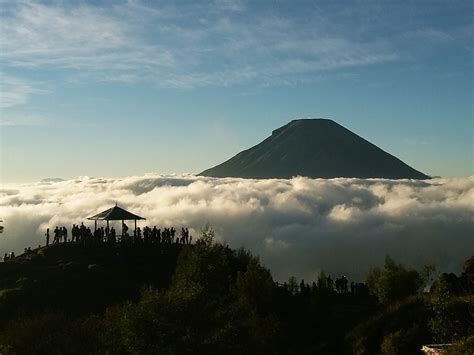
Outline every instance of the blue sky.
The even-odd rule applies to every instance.
[[[447,177],[474,175],[473,158],[473,4],[467,1],[235,1],[156,1],[46,1],[1,1],[0,29],[1,123],[0,179],[4,182],[28,182],[47,177],[104,176],[124,176],[149,172],[174,173],[196,173],[223,161],[266,138],[272,130],[295,118],[310,117],[331,118],[425,173]]]

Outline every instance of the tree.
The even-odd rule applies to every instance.
[[[384,304],[399,301],[409,296],[417,293],[423,284],[423,280],[419,273],[416,270],[404,268],[401,264],[396,264],[394,260],[388,255],[385,260],[384,268],[382,269],[376,268],[369,270],[366,281],[368,286],[371,291],[378,299],[380,303]]]
[[[323,289],[327,289],[328,287],[327,278],[325,274],[324,270],[321,270],[319,275],[318,277],[317,286],[318,284],[318,289],[322,290]]]
[[[446,342],[450,337],[450,320],[448,314],[449,297],[450,297],[448,285],[445,279],[440,276],[436,283],[434,294],[432,300],[432,309],[434,313],[434,317],[430,320],[429,325],[430,329],[434,336],[434,341],[441,343]]]
[[[463,271],[466,275],[467,274],[473,275],[474,273],[474,256],[473,256],[463,262]]]
[[[212,244],[215,234],[213,229],[208,224],[202,231],[201,237],[195,244],[193,248],[186,249],[180,254],[170,290],[169,291],[170,297],[176,298],[183,301],[198,298],[205,293],[207,297],[218,297],[225,294],[229,290],[230,276],[230,271],[229,258],[226,252],[226,248],[219,244]]]
[[[270,272],[261,265],[258,259],[254,257],[250,261],[245,272],[239,272],[236,281],[234,291],[238,297],[243,299],[257,309],[261,313],[266,313],[270,311],[273,305],[276,290],[275,285]]]
[[[291,293],[296,293],[298,289],[298,284],[297,280],[295,276],[291,276],[288,281],[288,288]]]

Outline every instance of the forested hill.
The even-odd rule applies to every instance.
[[[340,177],[353,178],[426,179],[430,177],[409,166],[397,158],[333,121],[326,119],[298,119],[291,122],[273,131],[271,136],[255,146],[238,154],[225,162],[203,172],[199,175],[215,177],[268,178],[290,178],[296,176],[302,176],[314,178],[335,178]]]
[[[96,244],[64,243],[36,249],[0,264],[0,354],[75,354],[94,353],[147,354],[151,353],[182,354],[262,354],[373,354],[380,353],[415,354],[423,344],[435,342],[456,342],[461,354],[474,345],[472,314],[474,281],[474,258],[466,261],[463,275],[442,275],[435,283],[430,294],[422,294],[426,279],[419,271],[408,269],[388,258],[383,268],[374,269],[368,274],[367,285],[354,285],[339,275],[330,275],[321,271],[316,280],[297,280],[293,278],[282,284],[275,283],[270,273],[254,255],[242,249],[236,250],[213,242],[213,230],[206,230],[195,244],[139,243]]]

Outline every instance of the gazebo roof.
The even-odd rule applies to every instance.
[[[121,208],[116,205],[117,206],[115,206],[100,213],[91,217],[86,218],[92,220],[144,220],[145,218],[136,215]]]

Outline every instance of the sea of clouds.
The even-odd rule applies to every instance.
[[[255,180],[250,179],[197,177],[192,175],[168,175],[149,174],[122,178],[100,178],[80,177],[72,180],[18,185],[3,185],[0,189],[0,216],[3,220],[4,233],[0,235],[0,255],[10,251],[20,252],[26,247],[45,243],[45,228],[66,225],[70,234],[71,224],[83,222],[93,226],[86,218],[111,207],[117,202],[120,206],[146,218],[138,225],[188,227],[196,239],[202,227],[209,222],[216,231],[218,240],[234,248],[245,247],[257,254],[277,280],[286,280],[291,274],[309,281],[315,280],[321,268],[335,276],[345,274],[351,279],[362,281],[369,267],[382,264],[386,254],[409,266],[418,267],[433,263],[442,271],[460,272],[463,261],[474,254],[474,177],[451,179],[435,179],[427,181],[372,179],[313,179],[298,177],[289,180],[279,179]]]

